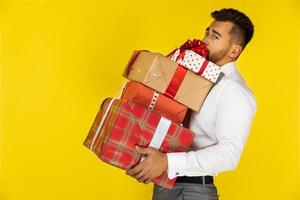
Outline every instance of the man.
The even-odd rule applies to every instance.
[[[221,66],[224,76],[212,89],[204,102],[200,111],[191,113],[189,128],[196,133],[192,147],[189,152],[162,153],[152,148],[147,148],[137,147],[138,152],[148,155],[146,159],[134,168],[127,171],[126,173],[134,177],[140,182],[147,184],[153,179],[166,171],[170,179],[178,177],[173,189],[169,190],[157,185],[154,186],[153,195],[152,200],[196,200],[218,199],[219,195],[213,179],[218,173],[235,169],[239,162],[241,155],[246,143],[252,120],[256,111],[256,101],[254,96],[237,70],[235,62],[253,36],[254,28],[252,23],[248,17],[243,13],[234,9],[222,9],[211,13],[214,20],[206,30],[203,40],[206,44],[209,51],[209,60]]]

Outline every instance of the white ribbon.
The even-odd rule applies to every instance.
[[[153,108],[154,108],[159,96],[159,93],[155,91],[153,94],[151,101],[148,108],[149,110],[153,110]]]
[[[166,136],[172,122],[168,119],[162,116],[156,129],[148,147],[152,147],[156,149],[159,149],[165,137]],[[145,158],[145,156],[144,155],[141,159],[142,162]]]

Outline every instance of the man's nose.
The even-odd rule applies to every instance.
[[[208,37],[207,36],[203,36],[205,37],[202,39],[202,43],[203,41],[208,47],[209,42],[208,44]]]

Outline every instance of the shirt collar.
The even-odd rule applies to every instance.
[[[235,71],[236,71],[236,62],[234,61],[227,63],[222,66],[221,67],[221,71],[226,75],[228,75]]]

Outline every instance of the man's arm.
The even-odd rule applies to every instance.
[[[243,150],[247,140],[253,117],[256,111],[256,102],[254,97],[251,97],[239,83],[235,81],[230,81],[225,87],[218,100],[216,118],[216,136],[218,143],[215,145],[196,151],[172,153],[167,153],[168,165],[168,177],[171,179],[177,176],[193,176],[212,175],[221,172],[235,169],[239,162]]]

